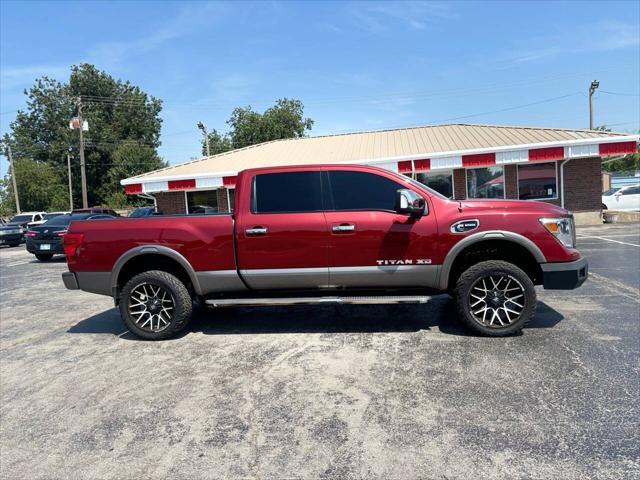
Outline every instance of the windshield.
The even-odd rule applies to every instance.
[[[610,189],[602,193],[603,196],[610,196],[616,193],[621,188],[610,188]]]
[[[49,220],[59,216],[63,214],[59,213],[50,213],[45,215],[44,216],[44,220]]]
[[[29,222],[33,219],[31,215],[17,215],[13,217],[12,217],[10,221],[10,223],[18,223]]]
[[[153,212],[153,208],[151,207],[144,207],[140,208],[137,208],[131,212],[129,216],[130,218],[134,218],[146,216]]]
[[[446,200],[450,200],[449,198],[418,181],[413,179],[410,177],[404,175],[398,174],[401,177],[406,180],[413,185],[425,190],[426,190],[431,194],[439,198]]]

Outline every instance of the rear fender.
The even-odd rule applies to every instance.
[[[140,255],[151,254],[163,255],[174,260],[182,266],[188,275],[194,290],[197,295],[202,295],[202,291],[196,274],[191,265],[185,257],[178,252],[168,247],[157,245],[142,245],[129,250],[120,256],[114,265],[112,270],[110,284],[115,299],[117,296],[118,278],[122,269],[127,262]]]

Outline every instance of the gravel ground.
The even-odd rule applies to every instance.
[[[640,332],[640,224],[581,228],[578,244],[590,261],[592,276],[579,290],[564,292],[540,291],[537,317],[521,336],[499,339],[472,337],[456,323],[449,298],[436,296],[430,304],[418,306],[331,306],[283,308],[236,308],[199,313],[188,333],[172,341],[141,342],[127,332],[109,298],[64,289],[60,275],[67,267],[62,259],[40,264],[21,247],[0,250],[0,476],[4,479],[254,478],[258,479],[315,478],[453,479],[492,478],[637,478],[640,474],[639,348]]]

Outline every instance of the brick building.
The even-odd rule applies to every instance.
[[[577,220],[583,223],[598,222],[601,208],[601,158],[636,152],[639,135],[582,130],[457,124],[278,140],[191,161],[123,180],[126,194],[152,196],[161,213],[209,213],[229,211],[233,204],[236,174],[243,169],[269,166],[332,163],[371,164],[410,176],[453,199],[480,198],[501,198],[545,201],[559,205],[575,212]]]

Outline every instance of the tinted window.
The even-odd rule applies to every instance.
[[[504,178],[502,166],[491,166],[493,167],[469,169],[466,170],[467,182],[467,198],[477,198],[481,199],[486,198],[504,198]]]
[[[254,188],[252,202],[254,213],[310,212],[322,210],[320,182],[320,172],[288,172],[286,173],[278,173],[257,175],[254,180]]]
[[[341,171],[330,171],[329,176],[335,210],[386,210],[395,211],[397,190],[405,188],[401,184],[381,176],[363,172]]]
[[[17,223],[28,222],[32,221],[32,216],[30,215],[17,215],[13,217],[12,217],[10,221],[12,223]]]
[[[447,198],[453,198],[453,175],[451,170],[443,172],[436,171],[432,172],[422,172],[416,174],[416,180]]]
[[[640,194],[640,186],[635,186],[637,187],[629,187],[621,190],[621,195],[631,195]]]
[[[532,199],[548,199],[557,197],[556,163],[546,163],[526,165],[518,165],[518,177],[519,199],[523,200]]]
[[[205,190],[199,191],[187,192],[187,208],[189,214],[214,214],[218,213],[218,205],[217,190]]]

